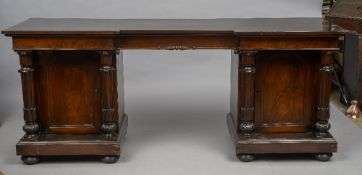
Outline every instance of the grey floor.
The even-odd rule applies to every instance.
[[[290,174],[319,174],[354,175],[361,174],[362,154],[362,131],[332,105],[331,113],[332,133],[338,141],[338,151],[330,162],[319,162],[305,157],[279,158],[265,157],[250,163],[242,163],[236,159],[227,129],[225,117],[229,107],[229,56],[218,57],[226,53],[215,53],[215,58],[203,57],[203,52],[193,52],[193,54],[200,54],[191,59],[187,52],[180,55],[183,59],[168,59],[152,58],[152,62],[147,59],[153,55],[147,52],[147,58],[142,59],[130,51],[127,55],[135,59],[125,59],[126,89],[126,109],[129,116],[129,127],[120,161],[114,164],[104,164],[95,160],[51,160],[32,166],[23,165],[20,159],[15,152],[15,144],[23,134],[22,130],[21,95],[14,95],[14,101],[1,101],[0,110],[1,119],[0,134],[0,169],[3,173],[11,175],[16,174],[38,175],[61,174],[155,174],[159,175],[210,174],[218,175],[223,174],[273,174],[277,175]],[[147,66],[139,68],[140,63]],[[164,56],[168,58],[167,51]]]

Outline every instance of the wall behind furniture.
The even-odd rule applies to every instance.
[[[128,51],[124,53],[125,58],[126,100],[126,110],[135,110],[143,104],[154,109],[167,107],[169,109],[190,110],[194,108],[205,110],[212,108],[227,112],[229,103],[229,77],[230,51],[221,50],[213,51],[206,50],[202,51],[187,51],[183,52],[173,51],[169,52],[151,51]],[[57,18],[241,18],[264,17],[321,17],[321,0],[189,0],[87,0],[0,0],[0,31],[30,17]],[[0,35],[0,124],[5,122],[14,110],[22,110],[20,77],[16,71],[19,67],[17,54],[12,51],[10,38]],[[157,102],[151,104],[147,102]]]

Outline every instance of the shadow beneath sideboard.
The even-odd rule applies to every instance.
[[[135,157],[142,156],[142,154],[148,154],[149,152],[162,150],[163,154],[159,155],[160,157],[165,156],[181,154],[178,156],[184,156],[189,152],[197,152],[194,156],[202,156],[196,154],[212,154],[208,156],[220,157],[224,157],[229,161],[238,161],[235,155],[232,143],[226,124],[226,114],[222,114],[223,112],[210,110],[211,111],[198,114],[188,111],[184,113],[155,111],[147,113],[129,112],[129,122],[128,133],[125,140],[121,157],[122,157],[123,161],[130,161]]]

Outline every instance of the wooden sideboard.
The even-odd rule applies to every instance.
[[[339,42],[344,33],[328,31],[322,24],[323,19],[315,18],[245,19],[156,19],[150,20],[132,19],[47,19],[32,18],[3,31],[6,36],[11,36],[13,40],[13,48],[20,56],[20,71],[23,88],[25,135],[16,146],[18,155],[22,155],[22,160],[28,164],[36,164],[41,156],[80,155],[98,155],[105,163],[117,162],[121,152],[121,144],[127,128],[127,116],[124,109],[122,50],[133,49],[176,50],[211,49],[230,49],[232,54],[231,75],[231,89],[230,112],[227,116],[227,122],[230,133],[235,145],[236,155],[243,161],[252,161],[257,154],[276,153],[310,153],[315,155],[317,160],[327,161],[337,149],[337,143],[328,131],[330,127],[329,118],[329,99],[331,82],[332,60],[334,53],[340,49]]]

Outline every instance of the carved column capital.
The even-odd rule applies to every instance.
[[[251,51],[239,50],[239,54],[247,56],[253,56],[259,52],[257,51]]]
[[[255,55],[259,52],[257,51],[239,51],[239,56],[241,57],[240,64],[241,62],[241,67],[240,71],[247,73],[255,73],[256,69],[255,68]]]
[[[331,56],[334,57],[332,56],[336,56],[334,55],[338,52],[337,51],[331,50],[324,50],[320,52],[322,53],[322,55]]]
[[[118,49],[114,49],[116,50],[101,50],[97,51],[99,55],[103,56],[107,56],[115,54],[119,54],[120,52],[120,50]]]
[[[254,50],[248,50],[234,49],[234,53],[237,54],[241,55],[252,56],[258,53],[258,51]]]
[[[23,56],[32,54],[32,51],[30,50],[15,50],[15,51],[19,56]]]

